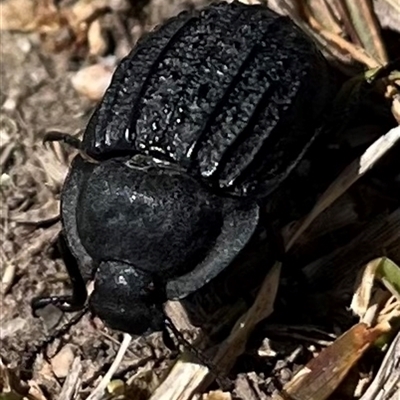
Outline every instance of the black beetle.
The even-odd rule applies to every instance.
[[[202,287],[229,266],[250,240],[260,222],[268,197],[286,178],[297,165],[316,137],[334,92],[327,63],[310,39],[287,18],[278,15],[263,6],[250,6],[235,2],[214,4],[200,11],[183,12],[144,37],[118,67],[103,99],[96,109],[80,142],[65,135],[53,135],[49,140],[64,140],[78,148],[93,161],[79,155],[74,159],[64,185],[61,198],[62,240],[68,254],[66,263],[74,288],[73,296],[39,298],[32,303],[35,309],[51,302],[64,310],[75,310],[83,307],[86,300],[85,282],[94,278],[94,290],[89,302],[91,309],[112,328],[136,334],[162,329],[165,320],[161,305],[165,300],[182,298]]]

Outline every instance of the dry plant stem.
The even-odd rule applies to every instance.
[[[59,395],[58,400],[72,400],[76,398],[76,395],[79,390],[81,383],[82,366],[80,357],[76,357],[73,362],[70,370]]]
[[[381,313],[381,315],[385,315],[393,313],[397,311],[400,311],[400,303],[393,295],[388,301]]]
[[[364,64],[369,68],[376,68],[383,65],[376,60],[370,57],[363,49],[356,46],[334,33],[331,32],[324,28],[314,17],[311,13],[306,3],[302,1],[297,0],[298,6],[303,19],[308,22],[311,28],[316,31],[325,39],[329,42],[335,45],[344,51],[348,53],[356,60]]]
[[[351,20],[364,47],[368,52],[382,64],[386,64],[388,61],[386,50],[381,37],[379,25],[375,14],[373,8],[371,0],[345,0],[346,6],[351,16]]]
[[[386,298],[387,301],[381,309],[378,316],[376,320],[378,324],[383,323],[387,321],[395,321],[395,320],[400,318],[400,303],[398,299],[394,296],[392,296],[388,299]],[[394,304],[390,304],[393,300]]]
[[[376,164],[400,139],[400,126],[392,129],[373,143],[364,153],[361,157],[350,164],[328,188],[318,201],[314,207],[304,220],[300,222],[296,231],[286,242],[286,250],[290,249],[296,241],[301,235],[322,212],[327,208],[351,186]]]
[[[320,0],[317,2],[311,2],[309,7],[312,7],[313,13],[316,19],[324,21],[325,27],[334,33],[340,36],[343,34],[343,28],[339,22],[337,4],[335,4],[330,0]]]
[[[363,45],[362,44],[357,32],[354,27],[351,21],[351,19],[348,11],[343,0],[335,0],[335,4],[338,11],[342,20],[346,30],[352,41],[356,43],[359,46]]]
[[[100,400],[103,396],[106,388],[119,366],[130,344],[132,339],[131,335],[125,333],[123,336],[123,340],[121,344],[117,354],[112,364],[107,372],[102,379],[99,384],[90,395],[86,400]]]
[[[399,331],[396,337],[391,344],[386,354],[379,370],[375,378],[360,400],[394,400],[400,398],[400,333]]]

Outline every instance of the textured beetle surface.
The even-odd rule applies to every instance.
[[[62,200],[63,235],[84,280],[95,278],[95,289],[90,301],[93,311],[114,328],[138,334],[161,327],[163,320],[161,304],[168,298],[182,298],[206,284],[230,264],[251,239],[259,224],[260,210],[268,197],[295,167],[314,138],[332,94],[325,61],[307,36],[290,21],[260,6],[248,6],[236,2],[215,4],[203,10],[179,14],[142,39],[131,53],[121,62],[103,99],[92,116],[83,138],[82,149],[98,163],[90,163],[77,156],[64,185]]]

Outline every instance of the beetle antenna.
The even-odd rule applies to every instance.
[[[205,365],[214,376],[217,381],[221,387],[225,388],[231,385],[231,384],[226,378],[222,372],[208,357],[204,355],[202,351],[193,346],[176,327],[170,318],[167,315],[165,322],[167,326],[172,332],[180,344],[187,348],[198,360]]]
[[[29,371],[31,370],[36,357],[42,350],[54,342],[58,338],[62,336],[69,331],[70,328],[80,321],[80,320],[88,310],[88,306],[86,304],[81,311],[80,311],[70,319],[63,325],[52,333],[51,335],[35,344],[31,345],[28,351],[24,355],[21,363],[22,367],[21,369],[25,371]]]

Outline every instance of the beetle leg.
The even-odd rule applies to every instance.
[[[48,131],[44,136],[43,141],[43,145],[47,142],[62,142],[66,144],[79,151],[80,155],[87,161],[93,163],[98,163],[98,161],[94,159],[86,153],[83,147],[82,141],[74,136],[69,134],[57,131]]]
[[[162,338],[165,345],[169,350],[173,351],[177,351],[178,349],[171,336],[167,328],[167,324],[165,324],[162,329]]]
[[[59,296],[39,297],[32,300],[31,305],[33,313],[36,317],[36,311],[50,304],[54,305],[63,311],[69,312],[81,310],[84,306],[87,299],[87,292],[85,282],[82,276],[77,262],[69,250],[65,241],[64,235],[62,233],[59,237],[59,244],[62,256],[69,276],[72,284],[72,295],[64,296]]]
[[[57,141],[61,141],[74,148],[78,150],[81,150],[82,146],[82,144],[81,140],[69,134],[57,131],[50,131],[45,134],[43,139],[43,143]]]

